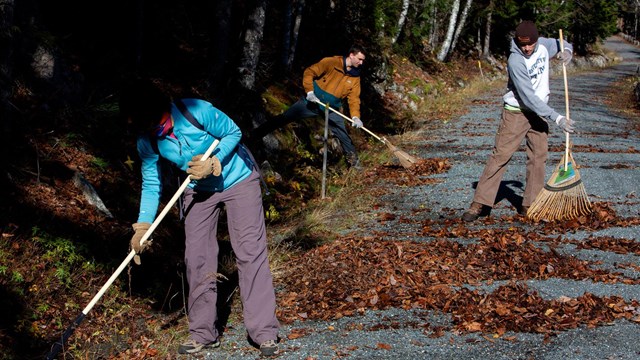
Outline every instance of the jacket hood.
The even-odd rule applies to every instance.
[[[511,40],[510,53],[513,53],[518,54],[526,58],[529,58],[530,56],[531,55],[528,56],[523,53],[521,49],[517,44],[514,39]],[[536,43],[533,53],[536,51],[539,45],[540,44]]]

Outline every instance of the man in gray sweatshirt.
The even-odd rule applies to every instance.
[[[515,36],[511,42],[510,55],[508,59],[508,92],[503,96],[504,104],[501,121],[495,139],[495,146],[480,178],[470,208],[462,215],[463,221],[474,221],[488,208],[493,207],[502,177],[511,158],[521,145],[522,141],[526,138],[526,183],[521,207],[517,210],[519,214],[525,215],[529,207],[544,186],[545,168],[548,155],[548,142],[549,122],[555,122],[564,132],[573,133],[573,121],[558,113],[547,104],[550,92],[549,88],[550,58],[555,56],[566,64],[571,61],[573,46],[562,39],[540,38],[535,24],[530,21],[523,21],[516,27]],[[560,51],[560,41],[563,41],[564,52]]]

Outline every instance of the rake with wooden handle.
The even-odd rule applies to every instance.
[[[372,132],[368,129],[363,126],[359,128],[364,131],[379,141],[385,144],[392,153],[399,161],[402,166],[407,169],[411,169],[418,161],[416,158],[401,150],[395,146],[387,139],[379,136]],[[353,120],[340,112],[325,104],[319,101],[313,101],[316,103],[324,107],[325,106],[331,111],[337,114],[353,124]]]
[[[565,131],[565,151],[564,156],[547,182],[530,207],[527,213],[528,217],[536,221],[543,220],[567,220],[575,218],[579,216],[589,214],[592,210],[592,205],[589,199],[579,173],[574,159],[570,151],[569,133]],[[565,103],[566,118],[570,120],[568,89],[566,67],[563,61],[562,66],[564,81]],[[559,30],[560,44],[560,52],[564,51],[562,29]]]
[[[136,255],[135,250],[131,250],[127,257],[123,261],[120,265],[89,303],[76,318],[72,324],[68,326],[66,330],[54,344],[45,359],[48,360],[53,360],[63,348],[65,343],[74,331],[80,324],[95,305],[120,274]],[[143,236],[140,241],[141,246],[151,235],[185,190],[191,181],[191,174],[184,181],[176,192],[153,222],[150,227]],[[202,156],[202,160],[208,158],[219,143],[217,138]]]

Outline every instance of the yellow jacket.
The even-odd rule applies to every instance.
[[[350,115],[360,117],[360,95],[361,89],[359,76],[349,76],[346,72],[345,60],[343,56],[333,56],[324,58],[315,64],[308,67],[303,74],[303,85],[305,92],[314,91],[313,81],[324,91],[338,98],[347,99],[348,101]]]

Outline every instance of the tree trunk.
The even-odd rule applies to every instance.
[[[459,36],[463,29],[465,25],[467,16],[472,3],[472,0],[467,0],[466,3],[465,7],[464,7],[458,23],[456,29],[452,44],[447,53],[446,57],[448,57],[455,49]]]
[[[449,20],[449,24],[446,36],[443,42],[437,57],[440,62],[445,60],[451,46],[454,34],[455,27],[457,22],[458,13],[460,5],[460,0],[454,0]]]
[[[634,21],[634,39],[637,40],[638,38],[638,32],[637,34],[638,26],[638,20],[639,8],[640,2],[636,0],[635,2]]]
[[[14,0],[0,0],[0,118],[3,119],[0,132],[0,136],[4,139],[10,139],[11,132],[11,127],[14,121],[13,116],[13,112],[10,103],[13,87],[13,69],[12,62],[13,44],[11,30],[13,26],[14,16]],[[9,167],[4,163],[8,160],[8,156],[0,156],[0,167],[4,173],[0,177],[0,185],[3,189],[0,189],[0,193],[4,193],[3,188],[4,190],[9,186],[3,183],[9,178],[5,171]],[[2,141],[0,148],[1,154],[8,154],[9,141]]]
[[[293,27],[291,46],[289,53],[289,58],[287,64],[287,70],[291,70],[297,46],[298,37],[302,19],[302,15],[304,8],[305,4],[305,0],[299,0],[294,23],[294,29]]]
[[[232,0],[218,0],[216,4],[214,21],[215,25],[211,39],[211,48],[210,52],[211,66],[209,78],[209,90],[215,93],[226,88],[226,74],[227,60],[229,56],[230,41],[232,21]]]
[[[305,2],[304,0],[292,0],[287,2],[288,4],[288,8],[286,12],[284,42],[283,55],[283,65],[286,72],[290,72],[294,60],[302,17],[302,12],[304,8]]]
[[[14,6],[14,0],[0,0],[0,85],[0,105],[2,108],[2,117],[5,118],[5,110],[8,110],[8,103],[11,96],[12,82],[12,66],[11,62],[13,50],[13,44],[11,30],[13,26]]]
[[[246,89],[253,89],[255,83],[257,66],[259,60],[261,43],[264,29],[267,0],[257,0],[254,8],[249,15],[247,25],[244,36],[244,43],[242,51],[242,56],[239,65],[237,69],[238,73],[238,82],[240,86]]]
[[[490,0],[485,21],[486,21],[485,28],[485,33],[481,57],[486,58],[490,56],[490,40],[491,36],[492,14],[494,5],[494,1]]]
[[[438,15],[437,8],[435,4],[435,0],[431,0],[432,11],[430,20],[431,22],[429,38],[428,44],[429,42],[431,49],[436,49],[438,44],[437,39],[438,19]]]
[[[11,114],[10,102],[13,86],[13,67],[11,62],[13,50],[13,36],[10,32],[13,25],[14,9],[14,0],[0,0],[0,116],[3,120],[2,131],[1,135],[5,139],[7,139],[9,128],[11,122],[10,112]]]
[[[283,37],[283,45],[282,50],[281,65],[283,69],[287,70],[287,64],[288,64],[291,39],[292,28],[293,8],[293,2],[296,0],[287,0],[284,12]]]
[[[402,8],[398,22],[396,29],[396,33],[392,40],[392,44],[395,44],[399,37],[402,31],[406,18],[408,12],[409,4],[409,0],[403,0],[402,7]]]

